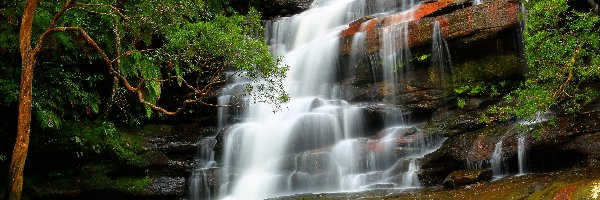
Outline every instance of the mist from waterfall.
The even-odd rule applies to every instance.
[[[405,188],[420,186],[417,176],[420,158],[440,147],[445,138],[440,136],[421,133],[398,117],[384,116],[386,129],[381,131],[380,138],[365,137],[364,107],[340,99],[340,86],[335,80],[340,64],[338,60],[339,48],[339,34],[351,22],[368,15],[384,16],[408,10],[418,3],[408,0],[400,5],[392,1],[377,0],[375,4],[362,0],[315,0],[311,9],[291,17],[281,18],[266,25],[269,44],[273,53],[284,58],[283,62],[291,67],[284,84],[291,98],[283,111],[274,113],[269,105],[261,103],[250,103],[246,100],[237,98],[235,94],[245,83],[243,79],[229,84],[218,99],[219,106],[233,102],[248,106],[243,109],[224,108],[219,110],[219,127],[228,127],[225,132],[220,178],[224,183],[220,185],[219,198],[230,199],[259,199],[299,193],[343,191],[354,191],[384,187]],[[408,47],[408,27],[404,24],[383,28],[380,57],[382,63],[376,76],[385,80],[375,80],[391,85],[398,82],[410,65],[410,51]],[[350,62],[362,55],[366,33],[360,32],[354,36]],[[205,180],[200,178],[189,187],[203,188],[196,182]],[[234,125],[230,123],[232,116],[242,121]],[[384,103],[395,104],[397,99],[386,99]],[[191,199],[207,199],[199,193]]]

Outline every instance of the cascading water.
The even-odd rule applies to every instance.
[[[416,3],[408,1],[391,9],[386,6],[391,1],[380,1],[376,6],[364,0],[315,0],[311,9],[295,16],[278,20],[267,25],[271,49],[275,54],[284,56],[283,62],[291,67],[284,84],[292,99],[284,107],[288,108],[274,114],[269,105],[258,103],[249,105],[239,117],[243,122],[232,126],[225,135],[220,179],[225,183],[220,186],[219,197],[227,199],[261,199],[283,195],[312,192],[350,191],[384,187],[416,187],[420,185],[416,174],[419,169],[419,160],[425,155],[440,147],[444,137],[423,133],[407,125],[399,118],[384,117],[386,128],[380,136],[365,138],[363,107],[339,99],[339,86],[335,82],[338,65],[339,33],[351,22],[367,15],[385,15],[410,9]],[[402,67],[409,67],[408,28],[405,24],[383,28],[381,60],[383,64],[379,81],[394,84],[402,77],[397,75]],[[232,101],[231,88],[239,88],[240,82],[229,85],[219,100],[220,104]],[[357,33],[354,39],[355,49],[363,48],[361,44],[366,33]],[[228,126],[225,118],[220,120],[219,126]],[[207,197],[200,195],[192,196],[193,200]],[[395,103],[396,99],[386,99],[385,103]],[[190,188],[192,195],[198,189]],[[227,114],[226,110],[221,110],[220,114]],[[359,50],[351,54],[357,56]],[[190,184],[193,188],[199,185]]]
[[[496,142],[495,148],[490,161],[492,170],[495,177],[501,177],[503,176],[505,171],[503,165],[502,148],[502,144],[503,140],[501,139],[497,144]]]
[[[218,128],[222,128],[226,126],[227,124],[227,119],[229,115],[228,110],[226,107],[219,107],[218,110]],[[217,98],[217,102],[219,106],[224,106],[229,104],[231,99],[231,95],[222,95],[224,96],[220,96]]]
[[[520,135],[518,138],[518,143],[517,150],[519,173],[521,175],[526,173],[526,136],[524,135]]]
[[[192,172],[190,179],[189,187],[190,195],[190,199],[211,199],[217,192],[214,187],[210,187],[209,181],[212,174],[214,177],[214,173],[216,163],[215,158],[215,153],[213,150],[213,148],[217,142],[215,137],[208,137],[200,140],[198,144],[199,148],[197,158],[195,162],[196,167]]]
[[[433,29],[432,40],[432,65],[436,67],[438,71],[436,79],[439,81],[440,85],[444,85],[445,77],[447,70],[451,70],[452,65],[450,53],[449,48],[447,42],[444,38],[440,29],[440,25],[438,21],[435,21]]]

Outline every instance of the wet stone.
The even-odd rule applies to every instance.
[[[377,184],[372,184],[362,187],[362,189],[379,189],[394,188],[396,185],[393,183],[375,183]]]
[[[149,187],[144,191],[147,195],[154,196],[184,196],[185,190],[186,181],[184,177],[160,177],[158,178],[154,178],[150,187]]]
[[[457,187],[471,184],[476,183],[482,181],[489,181],[493,178],[492,177],[493,174],[491,169],[484,169],[480,170],[461,170],[455,171],[448,175],[444,181],[443,184],[447,187],[453,188]]]

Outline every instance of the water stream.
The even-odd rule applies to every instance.
[[[209,180],[211,179],[211,175],[214,171],[216,166],[215,155],[213,148],[217,142],[215,137],[208,137],[201,139],[198,143],[199,148],[197,158],[194,163],[196,166],[192,172],[189,185],[188,185],[190,193],[190,199],[203,199],[208,200],[218,192],[209,186]]]
[[[504,160],[502,154],[502,144],[503,140],[501,139],[497,144],[496,142],[495,148],[490,161],[492,170],[493,172],[493,176],[497,177],[501,177],[505,175]]]
[[[526,168],[526,159],[527,161],[526,152],[526,136],[524,135],[520,135],[518,138],[518,149],[517,147],[518,152],[517,153],[518,159],[519,175],[525,174],[527,169]]]
[[[339,33],[351,22],[367,15],[383,16],[408,10],[418,3],[406,0],[402,5],[389,5],[392,1],[376,0],[375,4],[362,0],[315,0],[311,9],[295,16],[282,18],[267,25],[269,42],[273,53],[284,57],[283,62],[291,67],[284,85],[292,98],[283,111],[274,113],[269,105],[253,103],[239,113],[231,112],[230,108],[219,109],[219,127],[229,126],[225,139],[220,178],[225,183],[219,186],[217,198],[230,199],[259,199],[299,193],[353,191],[377,188],[411,188],[420,186],[417,174],[420,158],[441,146],[445,138],[421,132],[405,122],[399,114],[384,116],[384,128],[375,136],[366,136],[364,109],[361,104],[355,105],[339,98],[339,86],[335,81],[335,76],[340,65],[338,61]],[[378,69],[373,69],[374,76],[383,78],[375,81],[393,84],[405,76],[402,72],[411,66],[408,44],[408,28],[405,22],[395,26],[386,27],[382,30],[380,59],[382,63]],[[206,169],[198,169],[190,185],[191,199],[208,199],[207,193],[212,194],[215,189],[201,186],[206,179]],[[218,99],[220,105],[231,103],[233,94],[242,82],[230,83]],[[357,33],[353,39],[354,46],[350,56],[360,57],[366,33]],[[231,126],[227,119],[234,115],[243,122]],[[394,104],[397,100],[392,98],[378,104]],[[211,192],[196,192],[200,189]],[[402,15],[409,19],[411,15]]]
[[[403,113],[400,94],[387,95],[379,99],[371,97],[371,101],[356,103],[343,97],[352,96],[340,80],[341,72],[348,76],[356,76],[360,67],[361,73],[373,81],[374,89],[393,93],[401,90],[397,83],[408,83],[421,63],[415,64],[410,48],[411,35],[408,21],[412,20],[420,1],[412,0],[399,1],[377,0],[315,0],[309,10],[296,15],[267,22],[266,33],[271,52],[283,58],[283,63],[290,67],[284,85],[291,98],[282,111],[274,112],[270,105],[253,102],[240,97],[248,81],[241,78],[234,78],[222,91],[216,102],[220,105],[236,105],[219,108],[218,126],[223,132],[222,154],[218,165],[214,159],[214,152],[202,148],[189,184],[190,199],[261,199],[303,193],[338,192],[358,191],[381,188],[421,188],[418,176],[421,161],[424,156],[440,148],[445,138],[418,129],[408,121],[411,113]],[[449,46],[444,36],[449,30],[443,28],[437,18],[432,24],[430,65],[432,70],[427,72],[430,82],[441,89],[453,84],[447,80],[452,73],[452,64]],[[352,22],[369,15],[367,19],[395,15],[378,28],[378,51],[369,53],[365,44],[372,43],[373,35],[365,31],[368,23],[364,23],[352,37],[350,50],[346,60],[340,59],[340,34]],[[509,174],[503,153],[503,138],[497,142],[490,159],[468,162],[468,169],[491,168],[496,178]],[[525,137],[518,137],[518,154],[519,174],[526,173],[526,144]],[[367,116],[373,106],[383,108],[375,131]],[[199,142],[206,143],[212,151],[215,139],[211,137]],[[482,4],[483,0],[473,0],[474,5]],[[429,55],[416,55],[425,58]]]
[[[438,72],[434,78],[434,79],[438,80],[439,84],[442,85],[447,84],[444,82],[448,79],[445,74],[451,74],[452,65],[449,47],[447,42],[443,36],[442,31],[440,27],[439,21],[435,21],[433,29],[432,40],[432,65],[437,68]]]
[[[409,22],[423,8],[415,9],[419,1],[353,0],[315,0],[309,10],[296,15],[267,22],[267,36],[271,51],[277,56],[282,56],[284,64],[290,66],[284,85],[291,98],[282,111],[273,112],[271,105],[252,102],[238,97],[248,80],[236,79],[224,88],[217,100],[219,105],[244,105],[243,109],[235,107],[219,108],[218,127],[224,130],[221,162],[215,165],[214,157],[204,153],[200,157],[208,162],[198,162],[189,184],[191,199],[260,199],[304,193],[341,192],[358,191],[382,188],[417,188],[421,186],[418,175],[422,158],[440,147],[445,138],[414,128],[419,124],[410,124],[411,113],[402,109],[402,84],[408,84],[423,64],[412,62],[428,55],[421,55],[419,48],[410,49],[411,36]],[[449,45],[444,36],[450,31],[443,17],[431,21],[431,51],[427,79],[438,88],[451,87],[452,63]],[[467,169],[491,168],[494,178],[501,178],[511,173],[508,166],[511,155],[503,155],[503,150],[514,150],[514,141],[502,136],[496,143],[490,157],[483,160],[467,161]],[[372,81],[373,89],[393,94],[375,98],[368,102],[356,103],[344,97],[352,96],[343,81],[344,76],[357,77],[359,73]],[[352,33],[350,52],[340,48],[340,44],[348,44],[339,36],[352,22],[367,16],[366,20],[391,15],[395,15],[377,26],[377,38],[366,31],[368,23],[363,23],[356,33]],[[526,174],[526,137],[520,135],[517,139],[518,174]],[[369,123],[373,106],[381,108],[376,129]],[[544,120],[540,118],[534,122],[519,122],[527,126]],[[371,51],[373,42],[379,43],[375,52]],[[349,54],[345,58],[339,57],[342,50]],[[483,4],[483,0],[473,0],[474,5]]]

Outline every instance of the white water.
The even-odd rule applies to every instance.
[[[376,0],[380,4],[367,4],[365,0],[315,0],[312,9],[288,18],[283,18],[268,25],[269,29],[268,35],[272,52],[284,56],[283,62],[291,67],[284,84],[292,99],[285,105],[288,109],[276,113],[266,104],[250,104],[238,118],[243,120],[226,132],[222,166],[226,170],[220,177],[226,183],[220,186],[219,198],[230,199],[260,199],[298,193],[304,193],[363,190],[378,187],[390,187],[407,188],[420,186],[417,176],[420,158],[440,147],[444,139],[439,136],[432,136],[409,128],[401,118],[384,118],[387,127],[380,138],[362,138],[365,134],[363,108],[339,99],[340,90],[334,79],[338,69],[339,34],[349,23],[366,15],[386,15],[408,9],[417,4],[411,0],[400,5],[389,6],[393,1]],[[397,83],[403,68],[410,67],[408,43],[408,29],[405,24],[383,28],[381,59],[384,65],[376,76],[383,78],[382,82]],[[232,101],[231,92],[240,87],[240,82],[230,85],[218,102],[223,105]],[[366,34],[358,33],[354,39],[353,55],[357,57]],[[229,126],[227,119],[232,112],[223,108],[219,113],[219,127]],[[189,189],[193,191],[204,188],[194,182]],[[202,192],[191,199],[208,199]],[[394,103],[396,99],[389,99],[384,103]]]
[[[444,85],[445,83],[447,73],[453,73],[445,71],[451,71],[452,63],[448,44],[443,35],[440,29],[439,21],[435,21],[432,33],[432,65],[438,69],[437,77],[432,77],[438,81],[440,85]]]
[[[525,135],[521,135],[518,139],[518,153],[517,151],[518,160],[519,174],[521,175],[526,173],[526,158],[527,160],[526,153],[526,137]]]
[[[502,138],[497,144],[496,142],[495,148],[490,161],[492,170],[495,177],[500,177],[504,176],[505,171],[503,166],[502,147]]]
[[[215,153],[213,150],[213,148],[217,142],[215,137],[208,137],[200,140],[198,145],[199,147],[198,155],[195,163],[196,167],[192,172],[190,179],[189,187],[190,195],[190,199],[205,199],[209,200],[213,195],[211,195],[218,192],[213,190],[213,188],[209,187],[209,176],[210,171],[216,164],[215,157]]]

